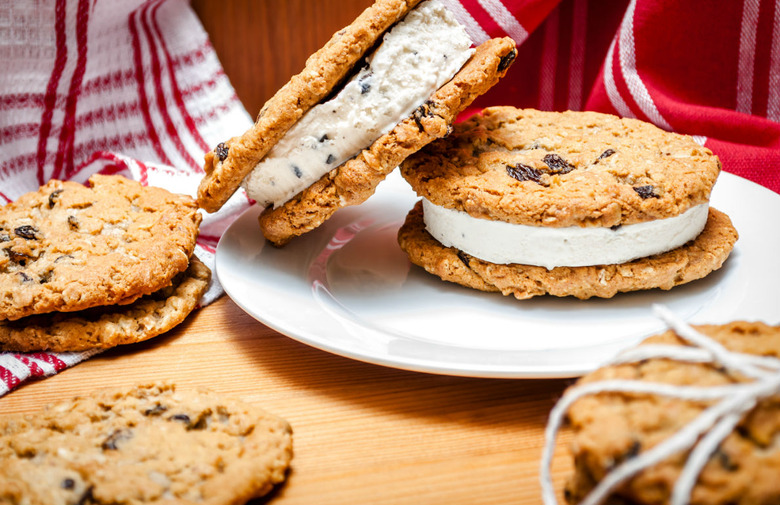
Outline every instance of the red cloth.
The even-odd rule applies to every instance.
[[[202,155],[220,141],[244,131],[252,122],[236,97],[197,18],[184,0],[55,0],[43,3],[0,0],[0,122],[0,204],[9,201],[55,177],[83,181],[94,172],[116,173],[192,195],[201,176]],[[665,129],[692,135],[720,156],[724,169],[780,192],[780,3],[776,0],[690,0],[686,2],[667,0],[441,0],[466,27],[476,44],[495,36],[511,36],[519,44],[518,58],[505,78],[471,107],[470,112],[489,105],[511,105],[549,110],[596,110],[650,121]],[[31,377],[50,375],[89,357],[92,353],[0,353],[0,396]],[[218,214],[205,216],[197,254],[209,264],[215,243],[229,221],[249,205],[239,193]],[[215,283],[203,304],[222,293]]]

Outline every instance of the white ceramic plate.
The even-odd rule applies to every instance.
[[[775,224],[780,214],[780,195],[729,173],[722,173],[711,197],[712,205],[730,216],[741,237],[725,266],[704,279],[666,291],[658,290],[621,294],[611,299],[578,300],[571,298],[542,297],[521,301],[495,293],[483,293],[443,281],[410,264],[396,243],[396,233],[417,198],[396,170],[366,203],[339,211],[323,226],[280,249],[270,246],[260,234],[257,222],[258,208],[249,209],[228,228],[217,247],[216,272],[228,295],[245,311],[274,330],[319,349],[371,363],[424,372],[481,377],[573,377],[588,372],[619,351],[664,328],[651,314],[651,305],[660,302],[691,323],[721,323],[737,319],[780,323],[780,228]]]

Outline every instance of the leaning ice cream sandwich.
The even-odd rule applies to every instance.
[[[371,195],[380,181],[407,157],[435,139],[448,135],[454,118],[478,96],[495,84],[515,59],[515,43],[509,38],[488,40],[475,49],[465,30],[437,0],[378,0],[347,27],[335,34],[328,43],[308,59],[304,70],[284,86],[263,107],[252,129],[219,145],[206,155],[205,174],[198,191],[199,206],[213,213],[241,186],[264,210],[260,217],[261,232],[273,243],[281,246],[293,238],[317,227],[340,208],[361,203]]]
[[[413,262],[443,279],[480,290],[497,291],[523,299],[545,294],[582,298],[611,297],[620,292],[657,288],[666,289],[704,277],[724,264],[739,236],[726,215],[709,206],[709,196],[721,169],[719,158],[687,136],[667,132],[641,121],[592,112],[545,112],[494,106],[456,126],[450,136],[432,143],[404,161],[401,173],[422,198],[399,231],[398,241]]]

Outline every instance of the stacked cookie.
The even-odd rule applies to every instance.
[[[205,173],[198,192],[198,204],[210,213],[218,210],[241,185],[264,210],[259,219],[261,231],[270,242],[278,246],[321,225],[340,208],[361,203],[373,194],[377,185],[408,156],[435,139],[447,136],[457,115],[502,77],[516,57],[515,43],[509,38],[488,40],[475,49],[465,30],[437,0],[378,0],[347,27],[333,35],[329,42],[307,60],[306,67],[264,105],[254,126],[244,134],[220,144],[206,156]]]
[[[592,112],[546,112],[494,106],[456,126],[452,134],[409,157],[402,165],[402,175],[423,199],[409,215],[397,238],[412,262],[443,279],[480,290],[497,291],[523,299],[545,294],[583,298],[612,296],[619,292],[656,288],[667,289],[703,277],[722,266],[739,236],[726,215],[709,206],[709,196],[721,169],[718,158],[687,136],[666,132],[641,121]]]
[[[52,181],[0,209],[0,350],[31,351],[35,350],[70,351],[109,347],[144,340],[160,334],[180,323],[195,307],[210,282],[210,271],[193,254],[201,217],[192,198],[171,193],[160,188],[148,187],[119,176],[93,175],[86,186],[73,182]]]
[[[204,390],[179,392],[170,384],[146,384],[130,388],[104,391],[50,405],[35,414],[0,416],[0,503],[43,505],[87,503],[199,503],[213,505],[239,504],[267,493],[284,478],[292,455],[291,429],[287,422],[256,407]]]

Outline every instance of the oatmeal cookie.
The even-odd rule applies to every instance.
[[[510,107],[490,107],[457,126],[452,135],[429,145],[402,163],[402,174],[419,195],[438,205],[466,212],[473,216],[532,226],[559,227],[580,226],[609,227],[633,224],[676,216],[697,205],[707,202],[721,168],[718,158],[688,136],[666,132],[649,123],[595,112],[550,112]]]
[[[574,459],[575,473],[566,486],[565,496],[570,503],[578,503],[616,465],[650,449],[676,433],[704,410],[709,404],[655,395],[605,392],[584,397],[572,404],[568,414],[573,435],[571,443]],[[776,395],[760,401],[742,419],[711,456],[697,480],[689,503],[696,505],[757,504],[769,505],[780,502],[780,487],[777,482],[780,470],[780,396]],[[686,386],[712,386],[733,384],[744,381],[744,377],[710,363],[681,362],[663,358],[654,358],[635,363],[606,366],[584,377],[577,384],[584,384],[602,380],[623,379]],[[681,452],[643,471],[617,490],[611,498],[613,503],[649,504],[668,503],[675,483],[688,456],[688,452]],[[757,322],[738,321],[722,325],[702,325],[693,327],[734,352],[780,358],[780,327]],[[645,344],[686,345],[672,330],[646,340]]]
[[[0,502],[13,504],[50,505],[83,503],[108,504],[198,503],[215,505],[240,504],[265,494],[283,480],[292,455],[291,429],[287,422],[254,406],[220,396],[211,391],[180,391],[170,384],[150,384],[96,393],[49,405],[37,414],[0,416]]]
[[[164,333],[181,323],[196,306],[208,287],[211,277],[210,269],[193,255],[188,269],[174,278],[172,285],[125,305],[100,306],[75,312],[60,312],[29,316],[13,321],[0,321],[0,351],[47,351],[58,352],[79,351],[96,348],[106,348],[143,341]]]
[[[96,306],[130,303],[142,296],[153,293],[169,285],[174,276],[186,269],[194,249],[201,217],[192,198],[154,187],[144,187],[140,183],[118,176],[93,175],[87,187],[77,183],[52,180],[35,192],[31,192],[0,208],[0,320],[13,320],[36,314],[77,311]]]

